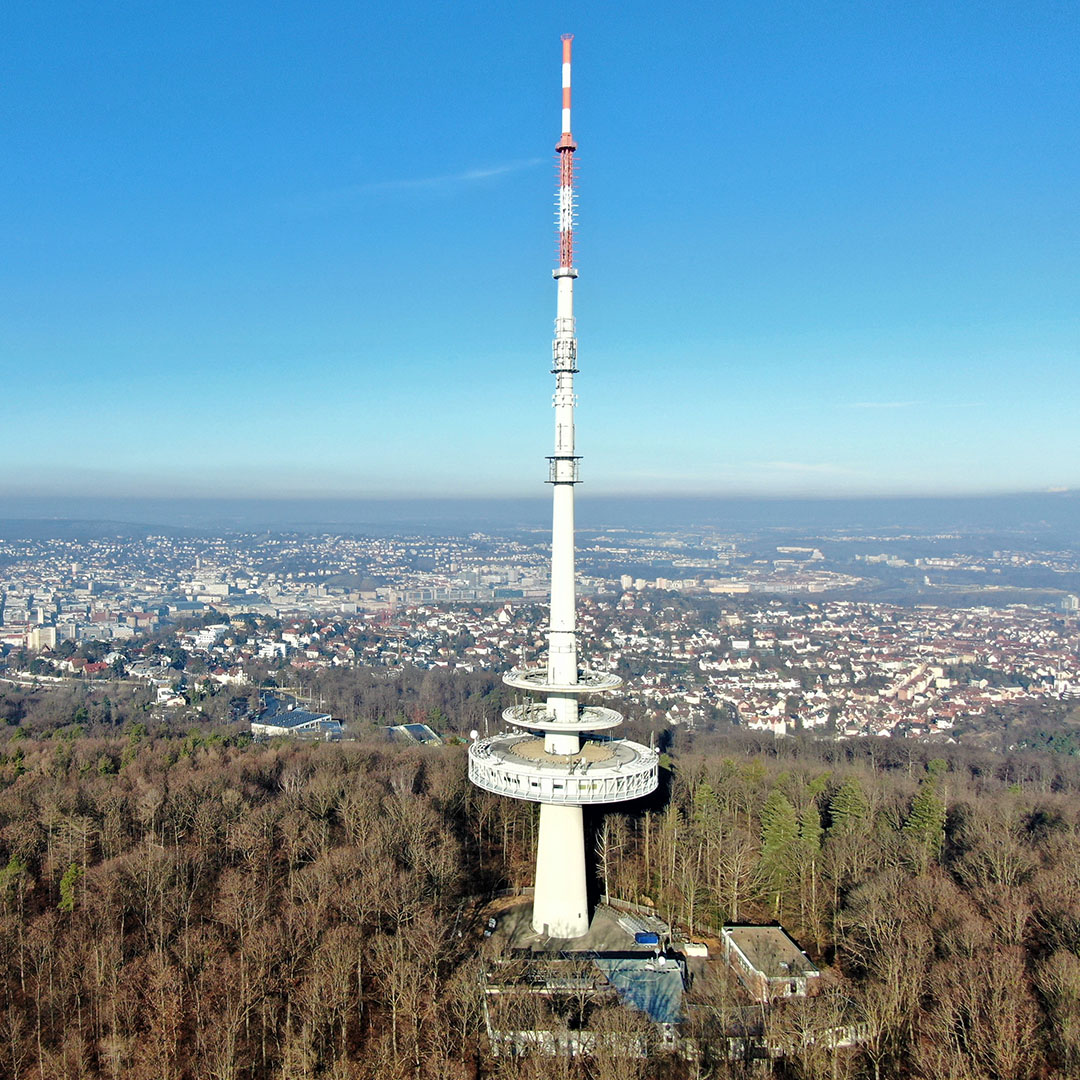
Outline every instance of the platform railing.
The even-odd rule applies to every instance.
[[[658,762],[656,754],[646,747],[624,742],[623,746],[636,751],[631,759],[620,763],[572,763],[564,768],[554,768],[549,765],[527,765],[502,755],[486,741],[471,745],[469,753],[469,778],[475,784],[493,793],[536,802],[572,805],[598,804],[636,799],[651,793],[658,785]]]

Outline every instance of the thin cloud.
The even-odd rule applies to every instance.
[[[796,475],[825,475],[840,476],[857,475],[856,470],[838,464],[782,461],[744,461],[746,462],[719,463],[714,466],[696,468],[688,466],[677,471],[646,469],[637,469],[619,476],[620,481],[647,482],[660,481],[684,486],[701,481],[714,482],[719,479],[732,482],[747,481],[759,482],[761,473]]]
[[[864,401],[847,403],[844,407],[855,409],[902,409],[915,407],[939,409],[956,409],[979,408],[984,407],[986,403],[981,401],[967,402],[950,402],[938,401],[928,402],[913,400],[903,401]]]
[[[465,185],[525,170],[543,163],[547,159],[541,158],[533,158],[484,168],[475,168],[456,173],[420,178],[405,178],[376,181],[343,190],[355,193],[365,193],[375,191],[386,191],[447,188],[459,185]]]
[[[282,211],[308,215],[328,212],[355,204],[373,195],[414,192],[446,192],[467,187],[533,168],[548,160],[537,157],[428,177],[407,177],[378,180],[326,190],[277,202],[277,208]]]
[[[749,462],[748,465],[753,468],[776,472],[826,474],[832,475],[851,474],[853,470],[846,467],[830,463],[817,463],[778,461],[770,461],[768,462]]]

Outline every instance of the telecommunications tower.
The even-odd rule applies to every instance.
[[[570,126],[571,34],[562,37],[562,134],[558,143],[559,187],[558,199],[559,267],[552,273],[558,285],[552,372],[555,376],[555,446],[549,461],[549,481],[553,487],[551,592],[546,665],[514,668],[503,679],[508,686],[542,695],[545,700],[509,707],[502,717],[515,730],[475,742],[469,749],[470,781],[491,792],[541,803],[532,929],[551,938],[577,938],[588,932],[589,919],[582,807],[640,798],[656,789],[658,781],[657,755],[645,746],[604,734],[622,723],[621,714],[611,709],[582,703],[581,697],[617,689],[622,679],[579,664],[575,604],[574,531],[574,487],[579,481],[578,456],[575,452],[573,375],[578,371],[573,300],[573,227],[575,219],[574,156],[576,149]]]

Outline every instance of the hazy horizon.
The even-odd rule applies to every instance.
[[[843,498],[584,496],[578,501],[577,526],[586,529],[611,528],[653,530],[660,528],[744,531],[773,530],[804,532],[839,530],[895,532],[1017,532],[1080,535],[1080,497],[1075,493],[1019,493],[1010,495],[953,497]],[[545,529],[550,526],[551,500],[542,493],[530,498],[213,499],[201,498],[0,497],[0,532],[14,523],[74,523],[230,531],[271,529],[306,531],[365,530],[391,532],[404,530],[461,532],[512,529]]]

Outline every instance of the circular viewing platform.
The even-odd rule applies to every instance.
[[[544,740],[528,733],[505,733],[475,742],[469,747],[469,778],[476,785],[494,793],[536,802],[575,805],[599,804],[636,799],[651,793],[658,786],[658,755],[648,747],[626,740],[585,741],[577,753],[564,755],[548,754],[544,748]]]
[[[502,719],[509,724],[543,732],[570,732],[579,731],[585,733],[607,730],[619,726],[623,719],[620,713],[612,709],[595,706],[578,707],[578,720],[567,722],[559,722],[548,710],[548,706],[541,702],[513,706],[503,710]]]
[[[616,689],[624,682],[620,676],[588,669],[579,669],[577,683],[557,684],[548,681],[547,666],[514,667],[503,676],[503,682],[509,686],[538,693],[575,695],[580,694],[606,692]]]

